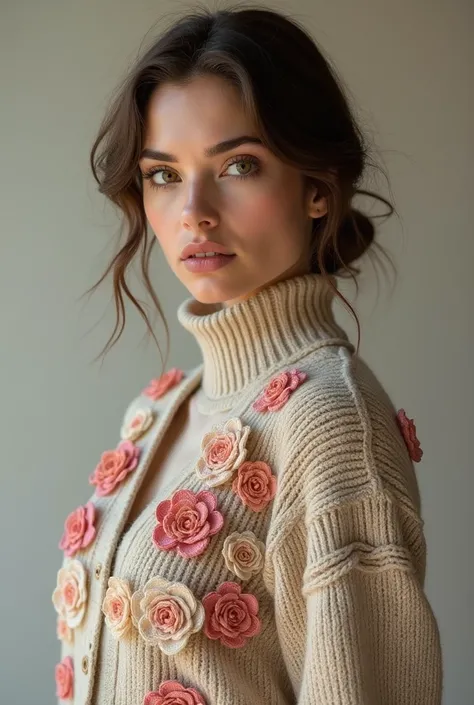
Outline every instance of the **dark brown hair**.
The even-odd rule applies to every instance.
[[[117,324],[102,354],[120,338],[125,324],[124,292],[140,312],[161,353],[161,349],[143,308],[131,292],[126,281],[127,269],[139,251],[144,283],[164,323],[167,337],[167,354],[162,366],[165,371],[169,352],[169,329],[148,274],[150,256],[157,237],[148,238],[146,217],[143,204],[142,179],[138,164],[143,145],[147,104],[153,91],[164,82],[182,83],[203,75],[216,75],[228,81],[239,90],[244,108],[254,120],[267,147],[284,162],[301,170],[303,176],[318,187],[318,196],[327,196],[328,211],[325,216],[314,220],[311,261],[311,271],[322,275],[355,276],[360,270],[352,264],[373,244],[383,250],[374,240],[375,229],[371,219],[352,206],[352,198],[357,193],[371,196],[389,206],[389,213],[373,217],[385,217],[394,213],[394,207],[385,198],[357,187],[368,165],[384,171],[370,160],[368,147],[344,96],[342,83],[316,43],[297,21],[278,12],[252,5],[240,6],[212,12],[199,6],[170,26],[137,61],[117,90],[101,125],[90,154],[90,164],[100,192],[120,209],[126,240],[98,282],[85,293],[93,292],[112,269]],[[336,288],[335,293],[344,301],[356,319],[360,342],[360,325],[353,308]],[[122,317],[121,330],[113,341]]]

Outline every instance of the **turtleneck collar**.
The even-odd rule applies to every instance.
[[[317,348],[336,341],[353,349],[344,331],[336,324],[332,309],[334,291],[321,275],[310,273],[278,282],[261,290],[246,300],[233,304],[226,308],[220,303],[209,304],[201,303],[192,297],[183,301],[178,308],[177,317],[180,324],[194,336],[202,352],[202,395],[210,403],[229,402],[250,384],[291,364]],[[336,280],[332,276],[331,281],[336,287]]]

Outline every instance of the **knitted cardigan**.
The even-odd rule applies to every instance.
[[[203,364],[186,371],[174,368],[152,382],[126,407],[117,446],[104,453],[89,479],[95,488],[91,500],[68,515],[60,545],[65,554],[53,595],[62,657],[56,668],[56,693],[61,702],[89,705],[440,705],[442,664],[438,625],[424,591],[426,549],[418,488],[413,464],[422,454],[413,421],[396,408],[333,318],[333,291],[320,275],[307,274],[270,285],[250,298],[226,308],[187,299],[178,308],[178,322],[194,336],[202,352]],[[195,460],[127,527],[127,513],[168,426],[182,402],[200,386],[203,393],[202,414],[224,414],[225,421],[196,441]]]

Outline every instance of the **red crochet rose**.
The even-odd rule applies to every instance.
[[[158,548],[165,550],[176,550],[178,554],[184,558],[189,558],[197,556],[205,551],[210,541],[210,537],[219,532],[224,523],[223,515],[216,510],[217,500],[214,494],[209,491],[202,491],[196,494],[189,490],[177,490],[171,499],[160,502],[156,509],[156,517],[159,522],[153,533],[153,541]]]
[[[158,691],[151,692],[146,695],[144,700],[143,705],[207,705],[201,694],[195,688],[186,688],[176,681],[169,680],[162,683]]]
[[[418,462],[422,459],[423,452],[416,434],[416,427],[412,419],[409,419],[406,414],[404,409],[400,409],[397,415],[398,424],[408,449],[411,458],[414,462]]]
[[[234,648],[245,646],[247,639],[261,633],[261,622],[258,616],[259,605],[256,597],[251,594],[242,594],[242,589],[237,583],[225,582],[218,588],[217,592],[211,592],[202,599],[205,611],[205,621],[204,632],[211,640],[220,639],[221,643],[229,647]]]
[[[154,400],[161,398],[166,392],[180,382],[184,376],[184,372],[180,369],[176,368],[172,368],[158,378],[152,379],[147,387],[141,393],[147,396]]]
[[[110,450],[103,453],[100,461],[91,475],[89,479],[89,483],[96,486],[96,494],[99,496],[105,496],[111,494],[119,483],[123,481],[129,472],[135,469],[138,464],[139,457],[141,453],[141,448],[137,446],[131,441],[122,441],[115,450]]]
[[[283,371],[273,378],[267,385],[259,398],[252,405],[254,410],[261,411],[278,411],[285,405],[293,391],[306,380],[307,374],[297,369],[293,369],[289,371]]]

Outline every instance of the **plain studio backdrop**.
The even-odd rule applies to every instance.
[[[141,46],[192,4],[143,0],[2,0],[0,6],[1,249],[0,254],[1,419],[0,576],[0,703],[10,705],[55,703],[54,669],[60,651],[51,596],[62,557],[58,544],[66,515],[92,494],[88,479],[103,451],[115,446],[125,407],[162,368],[153,340],[146,344],[144,322],[130,305],[125,333],[103,363],[93,363],[112,331],[115,319],[110,278],[91,299],[79,297],[96,281],[115,251],[116,216],[97,191],[88,167],[89,151],[109,96]],[[267,6],[286,10],[304,24],[335,64],[346,85],[361,125],[376,142],[379,157],[390,175],[391,194],[382,180],[366,183],[395,201],[402,220],[393,217],[381,225],[378,241],[389,250],[399,273],[393,290],[380,274],[380,288],[369,259],[363,258],[360,295],[348,283],[341,287],[355,305],[362,324],[361,354],[376,372],[395,403],[414,418],[425,455],[417,467],[428,548],[426,590],[441,629],[444,661],[444,705],[474,704],[474,579],[471,511],[474,486],[472,462],[473,411],[472,326],[474,239],[470,206],[473,202],[471,165],[473,161],[472,59],[473,4],[468,0],[358,0],[300,0]],[[171,329],[170,366],[188,368],[200,362],[198,345],[176,320],[177,305],[190,294],[172,273],[157,246],[151,275]],[[336,314],[355,342],[357,327],[339,304]],[[155,318],[155,332],[165,350],[164,329]],[[131,281],[135,294],[144,299],[137,279]]]

